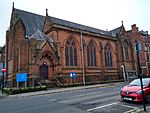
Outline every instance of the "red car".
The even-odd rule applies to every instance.
[[[140,79],[136,79],[134,80],[128,85],[127,85],[122,88],[121,87],[121,91],[120,94],[123,100],[125,100],[139,102],[143,101],[141,86],[141,84]],[[149,103],[150,103],[150,78],[142,78],[143,85],[144,97],[146,102]]]

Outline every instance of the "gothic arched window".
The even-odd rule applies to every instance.
[[[70,38],[70,39],[67,40],[65,50],[65,56],[66,66],[77,66],[77,49],[74,41]]]
[[[96,49],[92,41],[91,40],[87,46],[87,62],[88,66],[96,66]]]
[[[109,46],[107,46],[104,48],[104,52],[105,62],[105,66],[108,67],[112,67],[112,54],[111,50]]]
[[[129,60],[129,54],[128,47],[126,45],[124,48],[124,53],[126,61],[127,60]]]

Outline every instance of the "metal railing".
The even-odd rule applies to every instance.
[[[65,74],[60,74],[62,75],[56,75],[53,77],[53,81],[59,86],[63,86],[76,85],[80,85],[84,84],[83,82],[83,78],[82,74],[78,75],[74,78],[70,78],[69,75]],[[109,82],[118,81],[122,81],[122,79],[120,79],[119,75],[103,75],[105,76],[99,75],[87,75],[89,76],[85,76],[85,83],[88,84],[104,83]]]

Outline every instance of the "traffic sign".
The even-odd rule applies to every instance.
[[[1,71],[2,72],[6,72],[6,68],[2,68]]]
[[[74,72],[70,72],[70,78],[76,78],[76,73]]]

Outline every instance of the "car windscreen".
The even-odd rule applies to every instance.
[[[129,85],[132,86],[141,86],[141,84],[140,79],[136,79],[132,81]],[[150,79],[142,79],[143,85],[144,86],[148,86]]]

